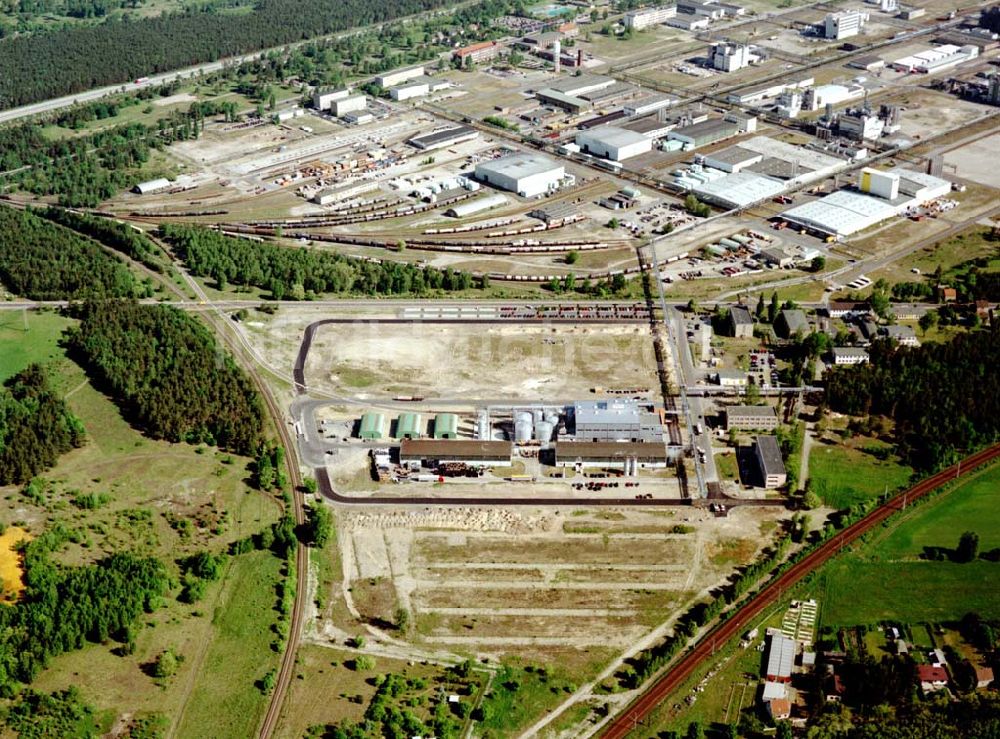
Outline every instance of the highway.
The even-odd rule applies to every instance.
[[[748,628],[753,620],[766,609],[779,601],[784,593],[845,548],[907,506],[935,491],[946,483],[970,474],[978,468],[1000,457],[1000,443],[971,455],[958,463],[923,480],[907,490],[897,494],[863,518],[827,540],[770,582],[729,618],[708,631],[689,649],[662,673],[643,694],[613,718],[604,730],[602,736],[606,739],[620,739],[629,735],[643,724],[660,703],[670,696],[704,663],[712,659],[716,650]]]

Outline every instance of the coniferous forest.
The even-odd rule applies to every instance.
[[[50,386],[43,370],[39,365],[32,365],[7,381],[0,391],[0,485],[25,482],[54,464],[60,455],[82,444],[84,433],[81,423],[68,409],[64,401]]]
[[[35,300],[60,300],[93,297],[130,297],[138,294],[141,287],[127,267],[89,238],[28,212],[0,206],[0,280],[12,293]]]
[[[444,0],[398,0],[376,3],[365,0],[261,0],[248,15],[191,11],[135,20],[124,20],[14,38],[0,41],[0,108],[9,108],[219,59],[331,33],[357,26],[370,26],[445,5]]]
[[[992,329],[958,335],[948,343],[927,343],[915,348],[894,346],[887,342],[877,342],[871,347],[869,364],[831,368],[827,374],[827,398],[831,409],[853,415],[873,414],[892,417],[896,423],[896,435],[901,452],[915,468],[926,470],[949,464],[975,448],[996,441],[1000,436],[1000,395],[995,391],[1000,385],[1000,330]]]
[[[163,305],[142,305],[132,301],[89,302],[80,309],[81,325],[69,334],[69,347],[77,354],[98,386],[103,386],[129,419],[151,437],[175,442],[206,443],[239,453],[252,455],[260,445],[263,427],[263,411],[261,401],[249,378],[242,372],[201,323],[178,309]]]
[[[310,293],[318,295],[326,293],[370,295],[423,295],[433,291],[452,291],[472,288],[472,276],[465,272],[455,272],[450,269],[422,268],[412,264],[390,261],[379,263],[326,251],[277,246],[224,235],[206,228],[171,224],[165,224],[159,229],[194,275],[213,278],[222,288],[228,285],[252,286],[270,290],[275,299],[303,299]]]

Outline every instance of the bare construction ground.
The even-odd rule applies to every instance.
[[[361,621],[377,626],[392,622],[399,608],[408,609],[412,618],[411,642],[417,648],[493,657],[534,654],[540,649],[570,649],[582,654],[609,647],[622,650],[724,581],[736,566],[750,561],[769,540],[763,534],[784,511],[739,509],[723,520],[690,508],[671,512],[626,509],[564,512],[439,508],[420,511],[341,512],[339,546],[343,570],[343,590],[350,593]]]
[[[962,178],[972,180],[981,184],[1000,189],[1000,171],[997,166],[996,153],[1000,148],[1000,132],[949,152],[945,156],[945,163],[955,167],[955,174]]]
[[[649,329],[646,325],[560,326],[461,324],[383,324],[365,323],[325,325],[318,331],[305,367],[308,384],[320,391],[363,397],[405,393],[430,397],[495,399],[543,397],[551,399],[585,396],[593,386],[657,387],[656,366]]]

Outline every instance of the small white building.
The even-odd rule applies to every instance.
[[[831,350],[831,357],[833,364],[838,366],[847,365],[853,365],[866,363],[870,360],[867,351],[859,347],[833,347]]]
[[[331,107],[333,115],[340,117],[352,112],[356,112],[365,110],[367,106],[367,101],[365,95],[356,95],[347,97],[333,101]]]
[[[350,88],[345,87],[331,90],[317,90],[313,96],[313,107],[317,110],[321,111],[329,109],[334,101],[340,100],[348,97],[352,94]]]
[[[375,78],[375,83],[382,88],[388,88],[400,85],[405,82],[425,75],[425,67],[422,65],[415,66],[381,74]]]
[[[711,46],[709,56],[711,65],[714,69],[726,72],[733,72],[744,68],[759,61],[760,57],[756,54],[751,46],[743,44],[716,43]]]
[[[653,142],[650,138],[638,132],[614,126],[602,126],[577,133],[576,142],[583,152],[615,161],[621,161],[651,151]]]
[[[158,178],[156,179],[139,183],[133,187],[133,192],[143,195],[169,188],[171,184],[170,181],[164,178]]]

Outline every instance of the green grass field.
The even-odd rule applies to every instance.
[[[58,345],[62,332],[74,322],[53,312],[41,312],[1,311],[0,316],[0,381],[4,381],[32,363],[46,363],[64,356]],[[28,331],[24,330],[26,316]]]
[[[887,490],[891,493],[907,484],[912,474],[912,468],[901,464],[894,456],[882,461],[865,449],[884,449],[888,446],[882,442],[866,439],[856,443],[831,445],[820,443],[813,446],[809,460],[810,488],[819,495],[826,505],[840,509],[880,496]]]
[[[1000,563],[981,560],[967,564],[919,559],[924,546],[954,547],[962,532],[974,529],[981,537],[981,552],[1000,546],[1000,508],[996,504],[996,494],[1000,481],[1000,467],[993,467],[958,488],[914,509],[897,525],[881,533],[854,552],[829,564],[820,575],[821,590],[815,594],[823,605],[822,622],[828,626],[867,624],[890,618],[912,623],[924,621],[932,622],[959,619],[969,611],[978,611],[982,616],[1000,617],[1000,593],[995,586],[1000,570]]]
[[[57,342],[62,331],[74,322],[51,313],[28,313],[28,337],[22,332],[22,315],[0,313],[0,368],[6,377],[34,361],[45,363],[54,386],[85,425],[86,444],[62,456],[55,466],[42,474],[47,483],[44,495],[32,501],[15,486],[0,488],[0,523],[18,522],[36,535],[57,521],[80,533],[54,558],[73,567],[115,551],[134,551],[157,556],[176,572],[175,559],[201,550],[224,551],[230,542],[259,531],[276,520],[280,509],[273,498],[247,488],[248,460],[210,448],[148,440],[124,420],[115,404],[90,384],[83,369],[68,358]],[[176,590],[165,598],[165,605],[140,621],[134,655],[117,655],[115,642],[89,645],[58,657],[39,676],[32,687],[50,692],[76,684],[89,703],[116,716],[138,712],[164,714],[169,720],[176,736],[244,737],[253,734],[267,699],[253,683],[278,664],[279,655],[270,648],[276,601],[275,584],[281,562],[267,552],[255,552],[228,561],[222,581],[210,583],[201,602],[190,606],[176,601]],[[158,682],[147,674],[148,665],[167,648],[184,658],[175,677]],[[105,493],[109,500],[97,509],[81,510],[70,502],[78,493]],[[178,732],[178,720],[198,722]]]

